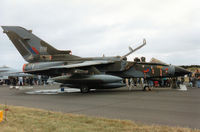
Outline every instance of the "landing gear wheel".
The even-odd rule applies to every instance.
[[[149,86],[144,86],[143,92],[144,91],[148,91],[150,89]]]
[[[81,90],[81,93],[87,93],[91,90],[87,87],[83,87],[79,90]]]

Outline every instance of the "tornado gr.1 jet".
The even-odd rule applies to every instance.
[[[91,89],[100,89],[117,88],[121,87],[125,85],[122,81],[123,78],[141,78],[164,77],[179,76],[187,74],[188,72],[187,70],[171,65],[155,63],[139,62],[133,62],[127,61],[126,57],[142,47],[146,44],[145,39],[140,46],[134,49],[129,46],[130,52],[123,56],[103,57],[93,57],[85,58],[73,55],[72,55],[70,50],[59,50],[53,47],[49,44],[33,34],[32,35],[32,31],[18,26],[2,26],[4,34],[5,32],[19,52],[28,63],[23,65],[23,70],[25,73],[45,75],[52,76],[54,81],[61,83],[66,86],[73,88],[80,88],[81,92],[87,92]]]

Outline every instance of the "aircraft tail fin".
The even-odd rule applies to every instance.
[[[32,34],[32,30],[28,30],[22,27],[16,26],[2,26],[2,27],[4,31],[2,32],[6,33],[9,38],[26,61],[31,62],[36,62],[45,60],[41,58],[48,57],[50,60],[53,55],[69,54],[69,56],[71,52],[70,50],[66,50],[62,51],[63,50],[58,50],[38,37],[36,35]],[[75,55],[74,57],[76,57]],[[47,58],[46,60],[48,60]]]

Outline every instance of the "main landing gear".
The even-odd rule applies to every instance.
[[[152,91],[152,89],[149,85],[145,85],[143,89],[143,91]]]
[[[81,93],[87,93],[91,90],[86,86],[80,88]]]

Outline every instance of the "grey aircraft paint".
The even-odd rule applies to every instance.
[[[13,43],[20,53],[28,63],[23,66],[23,71],[26,73],[37,74],[44,75],[53,76],[55,81],[60,82],[67,86],[72,87],[80,88],[82,92],[87,92],[90,88],[95,87],[96,89],[101,88],[110,88],[108,87],[115,88],[123,86],[125,85],[121,82],[122,78],[141,78],[168,77],[181,76],[189,73],[190,72],[182,68],[170,65],[159,63],[135,62],[131,62],[126,60],[126,56],[134,52],[142,47],[146,44],[146,41],[144,40],[142,45],[134,49],[130,48],[130,52],[123,56],[105,57],[94,57],[84,58],[72,55],[70,50],[64,51],[58,50],[38,37],[34,35],[31,31],[21,27],[15,26],[2,26],[4,31]],[[101,81],[105,79],[108,80],[113,80],[110,82]],[[115,79],[117,78],[121,78],[117,81]]]

